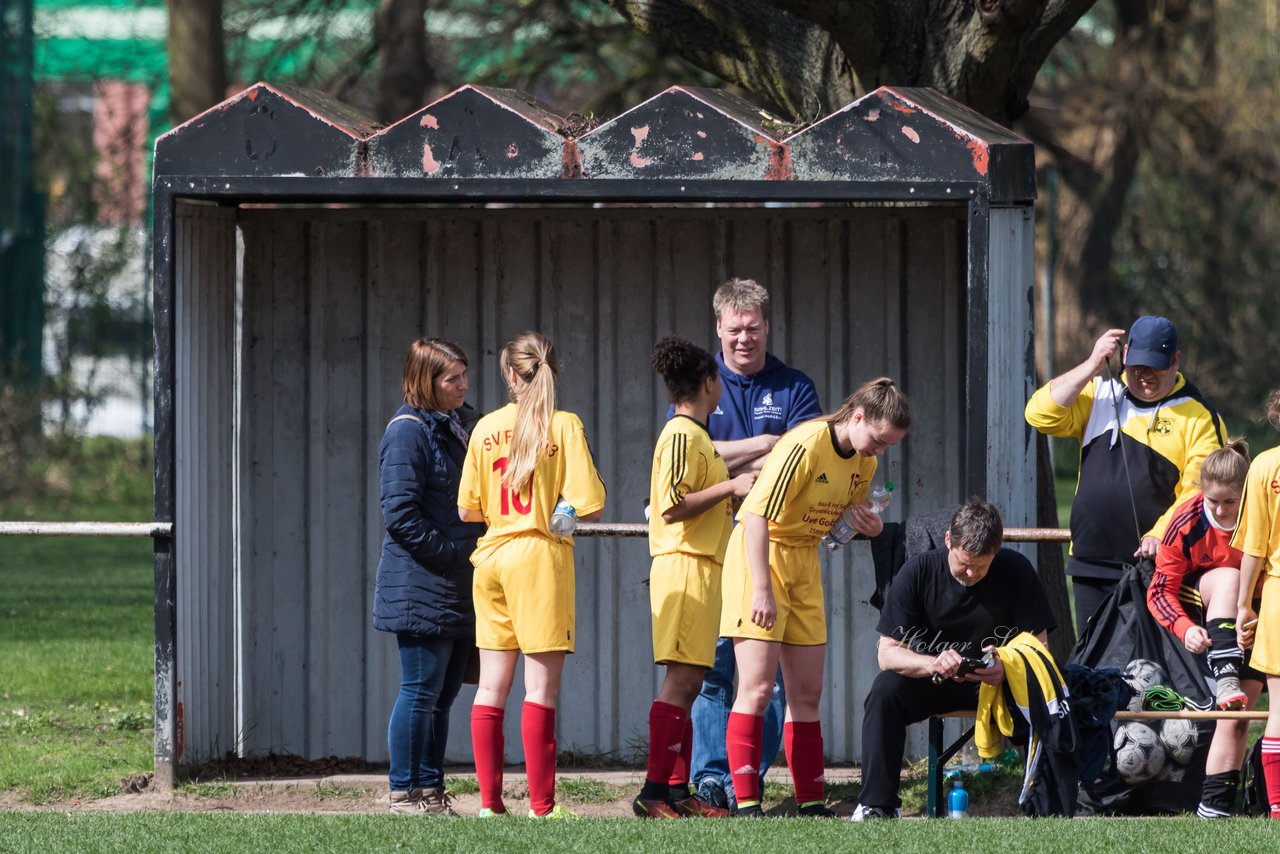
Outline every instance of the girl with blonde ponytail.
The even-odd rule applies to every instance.
[[[525,700],[522,711],[522,736],[528,775],[531,817],[568,818],[574,815],[555,802],[555,714],[565,654],[574,650],[574,571],[572,538],[555,536],[549,528],[553,510],[561,498],[574,507],[579,519],[592,520],[602,515],[606,491],[593,462],[580,419],[573,413],[555,410],[555,381],[559,366],[553,344],[538,332],[525,332],[508,342],[499,358],[511,403],[481,419],[472,432],[459,490],[459,517],[465,521],[484,521],[488,527],[472,555],[477,646],[480,650],[480,679],[472,711],[472,738],[484,817],[506,813],[501,794],[504,747],[503,720],[519,654],[525,654]]]

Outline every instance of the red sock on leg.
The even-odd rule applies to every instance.
[[[655,700],[651,706],[649,714],[649,753],[646,778],[649,782],[665,784],[669,779],[682,747],[681,739],[684,733],[686,713],[677,706]]]
[[[1280,818],[1280,738],[1274,738],[1264,737],[1262,741],[1261,758],[1272,818]]]
[[[784,724],[784,742],[786,756],[793,780],[796,805],[800,806],[810,803],[825,803],[823,740],[820,721],[792,721]]]
[[[503,731],[504,709],[497,707],[476,704],[472,706],[471,719],[472,742],[477,774],[477,782],[480,790],[482,807],[497,811],[505,811],[502,798],[504,743]]]
[[[726,738],[726,752],[738,804],[760,802],[758,769],[762,752],[763,730],[763,717],[731,712],[728,720]]]
[[[530,796],[530,806],[535,814],[541,816],[549,812],[555,806],[555,778],[556,762],[555,709],[525,700],[522,712],[522,734]]]
[[[668,781],[673,793],[677,797],[685,797],[690,779],[691,752],[693,733],[691,716],[686,712],[684,716],[684,723],[679,752],[675,757],[675,761],[670,773]]]

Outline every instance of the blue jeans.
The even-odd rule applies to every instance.
[[[714,665],[706,672],[702,688],[691,709],[690,715],[693,731],[691,762],[691,781],[695,787],[708,777],[719,778],[727,793],[732,793],[732,784],[726,753],[726,736],[728,719],[734,700],[733,686],[736,663],[731,639],[722,637],[717,640]],[[777,753],[782,741],[786,699],[781,671],[779,668],[771,701],[764,715],[760,775],[762,782]]]
[[[474,644],[471,638],[429,638],[407,634],[397,634],[402,673],[401,687],[388,723],[388,745],[390,760],[390,790],[408,792],[418,787],[435,788],[443,785],[443,763],[449,727],[450,708],[459,691]]]

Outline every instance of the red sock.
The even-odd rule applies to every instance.
[[[471,719],[472,742],[477,774],[477,782],[481,793],[482,807],[497,811],[505,811],[502,798],[504,743],[503,731],[504,709],[497,707],[476,704],[472,706]]]
[[[555,806],[555,778],[556,762],[555,709],[525,700],[522,712],[522,734],[531,807],[535,814],[541,816],[549,812]]]
[[[646,778],[649,782],[665,784],[668,780],[682,747],[681,741],[685,726],[685,711],[676,706],[655,700],[651,706],[649,714],[649,753]]]
[[[745,803],[756,803],[760,802],[758,769],[762,752],[763,730],[763,717],[731,712],[728,719],[726,739],[726,751],[738,805]]]
[[[825,801],[823,740],[820,721],[792,721],[784,724],[784,744],[788,765],[791,771],[797,806]]]
[[[685,797],[688,790],[690,775],[691,753],[693,734],[691,717],[686,711],[681,739],[681,748],[675,759],[668,781],[672,791],[673,797],[677,799]]]
[[[1262,741],[1261,758],[1272,818],[1280,818],[1280,738],[1264,737]]]

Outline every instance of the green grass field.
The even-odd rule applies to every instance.
[[[45,813],[8,814],[0,823],[0,850],[16,852],[140,852],[186,850],[209,852],[275,851],[320,852],[361,851],[410,851],[453,852],[642,851],[653,854],[711,851],[891,851],[906,854],[946,852],[1065,854],[1135,850],[1205,851],[1234,850],[1266,851],[1274,842],[1272,826],[1263,820],[1204,822],[1191,818],[1050,820],[992,819],[851,823],[845,821],[793,820],[642,822],[633,819],[543,823],[522,819],[439,819],[385,816],[324,816],[225,814],[127,814]]]
[[[97,797],[118,793],[123,776],[151,771],[153,672],[153,593],[151,541],[108,538],[62,538],[0,537],[0,791],[17,791],[23,798],[39,803],[71,797]],[[48,464],[48,469],[33,474],[55,485],[36,498],[9,499],[0,505],[0,519],[148,521],[152,514],[149,464],[137,445],[95,440],[74,461]],[[93,478],[71,477],[76,470],[93,472]]]

